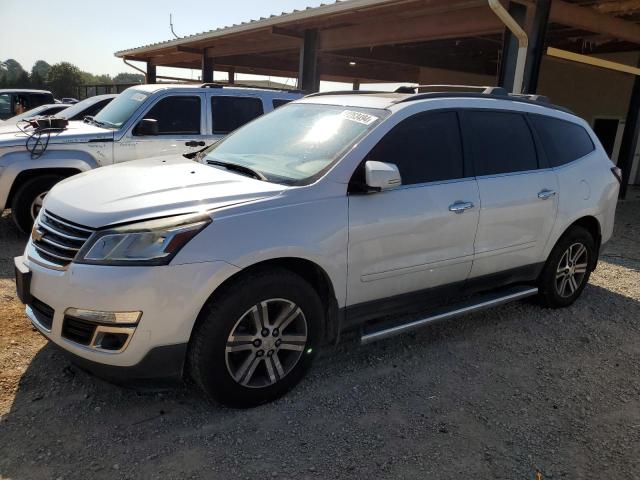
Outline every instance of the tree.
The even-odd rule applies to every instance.
[[[76,87],[83,82],[82,72],[75,66],[67,62],[62,62],[52,66],[47,77],[47,83],[51,91],[58,97],[72,97],[76,95]]]
[[[114,84],[133,84],[138,83],[140,84],[145,82],[145,76],[141,74],[138,74],[125,72],[117,74],[113,79]]]
[[[0,87],[19,88],[29,87],[29,77],[27,72],[23,68],[20,63],[13,59],[9,59],[3,62],[3,67],[0,71]]]
[[[38,60],[33,66],[31,70],[30,82],[33,87],[42,89],[46,87],[45,83],[49,73],[51,66],[46,62],[42,60]]]

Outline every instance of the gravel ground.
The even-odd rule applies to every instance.
[[[0,224],[0,479],[32,479],[205,478],[209,479],[262,478],[488,479],[584,478],[631,479],[640,476],[640,190],[633,191],[631,199],[619,205],[615,235],[582,298],[570,308],[559,311],[545,310],[526,302],[512,304],[364,347],[349,342],[324,352],[306,379],[284,399],[252,410],[236,411],[209,404],[196,392],[184,389],[161,393],[141,393],[116,387],[79,371],[29,327],[13,291],[11,258],[22,250],[22,242],[5,215]]]

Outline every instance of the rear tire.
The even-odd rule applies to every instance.
[[[247,408],[271,401],[283,395],[300,381],[312,363],[321,333],[323,322],[323,310],[321,301],[314,288],[301,277],[289,271],[278,269],[258,272],[245,276],[227,287],[210,299],[201,313],[191,338],[187,362],[190,376],[209,398],[231,407]]]
[[[552,308],[560,308],[569,306],[579,297],[588,282],[590,275],[596,265],[596,243],[591,234],[585,229],[579,226],[574,226],[558,241],[548,258],[539,280],[539,299],[544,306]]]
[[[65,178],[60,175],[48,174],[29,179],[22,184],[14,194],[11,206],[13,220],[16,225],[23,233],[27,234],[31,231],[35,218],[41,207],[43,198],[54,185]]]

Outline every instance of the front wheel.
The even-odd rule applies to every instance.
[[[323,318],[323,308],[317,293],[304,279],[289,271],[277,270],[248,275],[215,296],[205,307],[192,336],[188,361],[190,373],[193,379],[209,397],[228,406],[241,408],[255,406],[275,399],[287,392],[300,381],[311,364],[320,335]]]
[[[63,176],[48,174],[29,179],[20,186],[13,197],[11,208],[14,222],[21,231],[26,234],[30,232],[34,222],[42,206],[44,198],[48,192],[53,186],[64,178]]]
[[[553,308],[557,308],[569,306],[577,299],[588,282],[591,272],[594,267],[596,259],[596,248],[594,239],[588,231],[581,227],[575,226],[560,239],[552,251],[543,270],[540,280],[540,299],[544,305]]]

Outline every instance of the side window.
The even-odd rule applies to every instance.
[[[272,102],[273,108],[275,109],[288,103],[292,101],[291,99],[273,99]]]
[[[465,128],[470,139],[474,165],[475,174],[479,176],[533,170],[538,168],[537,156],[534,142],[531,131],[523,115],[517,113],[497,111],[465,111]]]
[[[163,99],[156,103],[144,117],[157,120],[160,135],[167,135],[172,134],[177,135],[200,134],[201,106],[200,98],[196,96],[171,96]]]
[[[229,133],[264,113],[262,102],[260,98],[247,97],[215,96],[211,99],[213,133],[221,134],[225,134]]]
[[[430,112],[418,114],[406,119],[394,127],[370,152],[365,159],[397,164],[404,184],[415,184],[461,178],[464,178],[464,166],[459,126],[456,112]]]
[[[582,126],[569,122],[549,117],[538,115],[531,115],[530,118],[539,136],[548,159],[551,166],[555,167],[563,165],[578,159],[592,152],[595,148],[592,140],[588,133]]]
[[[11,95],[9,94],[0,94],[0,119],[8,118],[12,116]]]
[[[30,104],[30,108],[34,108],[41,105],[47,104],[48,96],[40,94],[30,94],[29,96]]]

